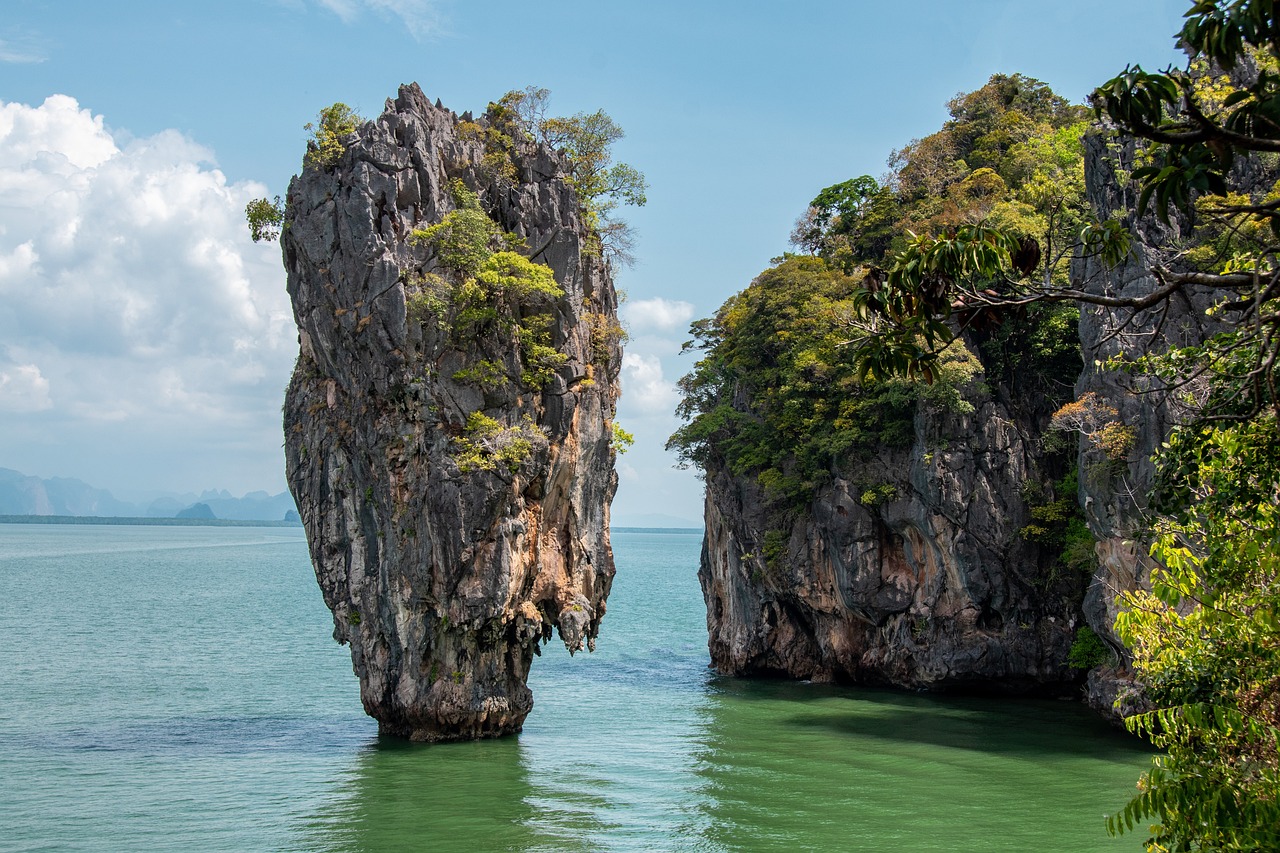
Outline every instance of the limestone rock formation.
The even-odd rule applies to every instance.
[[[1222,328],[1204,316],[1208,295],[1188,291],[1166,303],[1136,314],[1129,310],[1082,305],[1080,327],[1085,369],[1076,387],[1079,396],[1091,393],[1117,412],[1117,420],[1134,432],[1132,446],[1123,460],[1116,460],[1082,440],[1079,459],[1080,500],[1097,543],[1098,568],[1083,603],[1089,624],[1112,648],[1117,660],[1089,673],[1086,702],[1115,721],[1142,708],[1141,688],[1128,675],[1124,648],[1113,632],[1120,593],[1147,586],[1149,579],[1146,500],[1155,484],[1155,457],[1173,425],[1184,415],[1175,398],[1159,389],[1152,381],[1103,368],[1101,364],[1116,355],[1134,359],[1148,353],[1201,342]],[[1166,247],[1184,245],[1192,230],[1186,220],[1175,213],[1166,225],[1153,216],[1137,217],[1136,185],[1120,177],[1133,163],[1133,145],[1118,145],[1102,134],[1086,136],[1085,175],[1090,204],[1100,217],[1127,210],[1126,226],[1132,235],[1132,251],[1120,266],[1108,268],[1094,256],[1077,259],[1072,277],[1090,292],[1123,297],[1143,297],[1159,287],[1152,267],[1175,265],[1175,250]],[[1234,179],[1238,185],[1250,184],[1248,161],[1238,165]]]
[[[1059,692],[1074,679],[1065,661],[1077,624],[1081,579],[1055,573],[1037,547],[1017,535],[1030,520],[1024,494],[1049,480],[1041,467],[1037,421],[1010,409],[975,382],[966,391],[975,408],[970,415],[947,414],[922,405],[915,418],[915,445],[901,450],[882,449],[873,459],[850,463],[834,482],[820,489],[805,512],[779,516],[755,481],[717,468],[707,471],[706,532],[699,576],[707,605],[712,662],[720,672],[738,675],[772,675],[929,689],[965,687]],[[891,501],[866,500],[867,484],[890,484]]]
[[[1105,369],[1101,363],[1118,354],[1130,358],[1202,341],[1220,329],[1204,316],[1207,297],[1189,293],[1146,312],[1082,305],[1079,329],[1085,367],[1075,387],[1077,397],[1092,394],[1133,437],[1119,457],[1082,439],[1077,456],[1080,503],[1094,538],[1098,567],[1090,579],[1064,572],[1019,533],[1030,520],[1026,497],[1048,484],[1042,438],[1047,413],[1016,393],[968,390],[975,412],[963,417],[921,408],[916,415],[914,446],[900,451],[882,447],[871,459],[851,460],[803,511],[779,514],[752,476],[736,476],[716,464],[707,470],[706,533],[700,575],[706,600],[712,660],[719,671],[929,688],[964,686],[1074,691],[1080,677],[1066,663],[1076,629],[1086,624],[1113,649],[1114,661],[1089,672],[1084,697],[1097,710],[1116,721],[1143,708],[1142,690],[1127,673],[1125,651],[1113,631],[1119,595],[1149,583],[1146,500],[1155,484],[1154,456],[1184,411],[1149,379]],[[1169,224],[1137,216],[1136,184],[1120,179],[1135,152],[1101,135],[1087,136],[1085,172],[1090,203],[1101,218],[1124,210],[1133,240],[1131,256],[1113,269],[1093,257],[1076,259],[1071,276],[1084,289],[1113,296],[1144,296],[1159,286],[1152,269],[1177,262],[1171,246],[1185,246],[1191,226],[1175,215]],[[864,500],[868,483],[892,485],[893,501]],[[1232,176],[1237,186],[1251,186],[1250,163],[1242,162]]]
[[[616,486],[611,434],[621,356],[614,290],[606,264],[591,248],[578,197],[564,179],[566,163],[557,153],[518,137],[499,170],[486,146],[487,117],[468,123],[426,98],[416,84],[403,87],[382,115],[342,139],[344,151],[332,165],[312,163],[290,183],[282,245],[301,349],[284,407],[288,480],[305,527],[317,578],[334,620],[334,637],[350,647],[364,706],[384,733],[425,741],[486,737],[518,731],[533,702],[526,681],[533,657],[556,630],[570,651],[594,646],[615,569],[608,536],[610,502]],[[550,268],[563,294],[536,307],[499,292],[462,299],[435,247],[412,232],[438,223],[459,204],[456,182],[474,194],[494,225],[524,241],[519,253]]]

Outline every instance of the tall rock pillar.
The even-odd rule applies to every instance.
[[[311,164],[290,183],[282,246],[301,349],[284,405],[287,476],[306,530],[312,560],[339,642],[349,644],[363,704],[384,733],[427,742],[484,737],[519,731],[533,704],[527,678],[533,657],[556,630],[570,651],[594,646],[615,569],[608,535],[609,506],[617,484],[611,439],[621,357],[616,294],[557,153],[517,137],[498,169],[487,117],[471,121],[427,100],[416,84],[403,87],[382,115],[342,139],[344,151],[333,163]],[[438,247],[413,233],[440,222],[459,205],[459,187],[532,262],[548,266],[561,293],[532,306],[500,291],[463,291],[461,276],[450,276]]]

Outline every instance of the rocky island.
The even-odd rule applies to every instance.
[[[895,152],[886,183],[865,176],[823,189],[791,236],[803,253],[785,255],[691,331],[702,358],[682,383],[685,424],[668,445],[704,472],[706,533],[700,569],[713,665],[722,672],[941,690],[957,688],[1079,696],[1115,722],[1150,707],[1116,618],[1152,587],[1152,520],[1178,474],[1158,458],[1180,425],[1194,423],[1215,393],[1201,371],[1187,379],[1160,358],[1187,346],[1186,365],[1239,318],[1221,307],[1224,288],[1249,289],[1248,274],[1218,279],[1201,272],[1232,252],[1252,258],[1223,236],[1233,227],[1174,210],[1146,217],[1131,173],[1141,156],[1136,147],[1030,77],[996,75],[980,90],[955,96],[944,128]],[[1276,182],[1274,160],[1240,158],[1225,177],[1238,200],[1258,197]],[[977,269],[978,245],[1002,258],[989,269]],[[1114,255],[1098,248],[1114,234],[1124,234]]]
[[[304,171],[289,184],[280,237],[301,349],[284,405],[287,471],[337,641],[349,644],[364,707],[385,733],[423,742],[488,737],[519,731],[534,702],[525,681],[539,646],[557,633],[571,652],[595,645],[615,569],[609,539],[609,506],[616,487],[612,428],[621,358],[617,298],[592,219],[573,181],[571,160],[525,131],[514,112],[497,104],[477,119],[430,102],[416,84],[404,86],[374,121],[325,126],[311,144]]]

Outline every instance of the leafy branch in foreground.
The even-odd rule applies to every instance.
[[[1157,521],[1152,554],[1159,563],[1151,574],[1151,590],[1125,593],[1116,631],[1133,654],[1133,664],[1157,710],[1127,719],[1128,727],[1165,751],[1141,779],[1139,795],[1107,822],[1113,834],[1132,830],[1144,819],[1153,818],[1147,850],[1267,851],[1280,849],[1280,516],[1280,435],[1274,415],[1267,413],[1248,422],[1175,432],[1160,461],[1167,503],[1179,509]]]
[[[1169,298],[1185,289],[1209,295],[1210,313],[1225,330],[1200,344],[1148,355],[1127,366],[1178,390],[1190,414],[1172,433],[1156,459],[1159,474],[1150,590],[1126,593],[1116,627],[1157,710],[1126,722],[1164,751],[1139,783],[1140,793],[1107,822],[1112,834],[1130,831],[1149,818],[1148,851],[1264,851],[1280,849],[1280,488],[1280,401],[1274,372],[1280,345],[1280,200],[1265,181],[1250,195],[1231,189],[1232,168],[1247,157],[1255,174],[1266,175],[1280,149],[1280,19],[1269,1],[1194,2],[1179,37],[1190,56],[1187,69],[1150,74],[1134,66],[1096,90],[1091,101],[1123,131],[1148,142],[1143,165],[1132,173],[1141,185],[1139,208],[1151,206],[1166,223],[1173,208],[1208,221],[1198,230],[1203,247],[1188,253],[1189,270],[1154,269],[1161,284],[1152,294]]]
[[[883,378],[900,375],[932,381],[938,357],[951,342],[971,330],[990,330],[1031,305],[1056,302],[1087,303],[1137,311],[1159,304],[1187,283],[1179,280],[1143,297],[1122,297],[1088,292],[1071,285],[1048,284],[1035,273],[1041,262],[1041,247],[1035,239],[983,223],[961,225],[939,236],[914,236],[907,247],[893,256],[887,269],[871,268],[862,290],[853,297],[858,310],[845,319],[851,355],[862,375]],[[1087,226],[1080,231],[1078,247],[1116,264],[1129,250],[1129,234],[1113,220]]]

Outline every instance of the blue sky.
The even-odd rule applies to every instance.
[[[456,0],[270,0],[86,2],[6,0],[0,40],[0,465],[40,476],[75,476],[125,495],[156,491],[284,489],[278,408],[296,350],[277,247],[250,244],[238,215],[248,197],[281,193],[302,159],[306,124],[322,106],[341,100],[375,116],[400,83],[414,81],[455,111],[478,110],[505,91],[531,84],[550,88],[556,114],[604,108],[628,131],[616,152],[650,179],[649,205],[628,215],[639,234],[636,265],[619,273],[631,334],[619,420],[637,435],[638,445],[622,459],[615,519],[622,524],[656,512],[693,520],[701,514],[701,484],[688,472],[676,472],[660,446],[673,428],[674,382],[690,365],[676,355],[689,320],[708,314],[783,251],[794,220],[821,187],[861,174],[881,175],[890,151],[941,126],[949,97],[979,87],[993,72],[1028,73],[1075,101],[1132,61],[1154,68],[1177,60],[1172,38],[1188,0],[989,0],[901,3],[839,2],[460,2]]]

